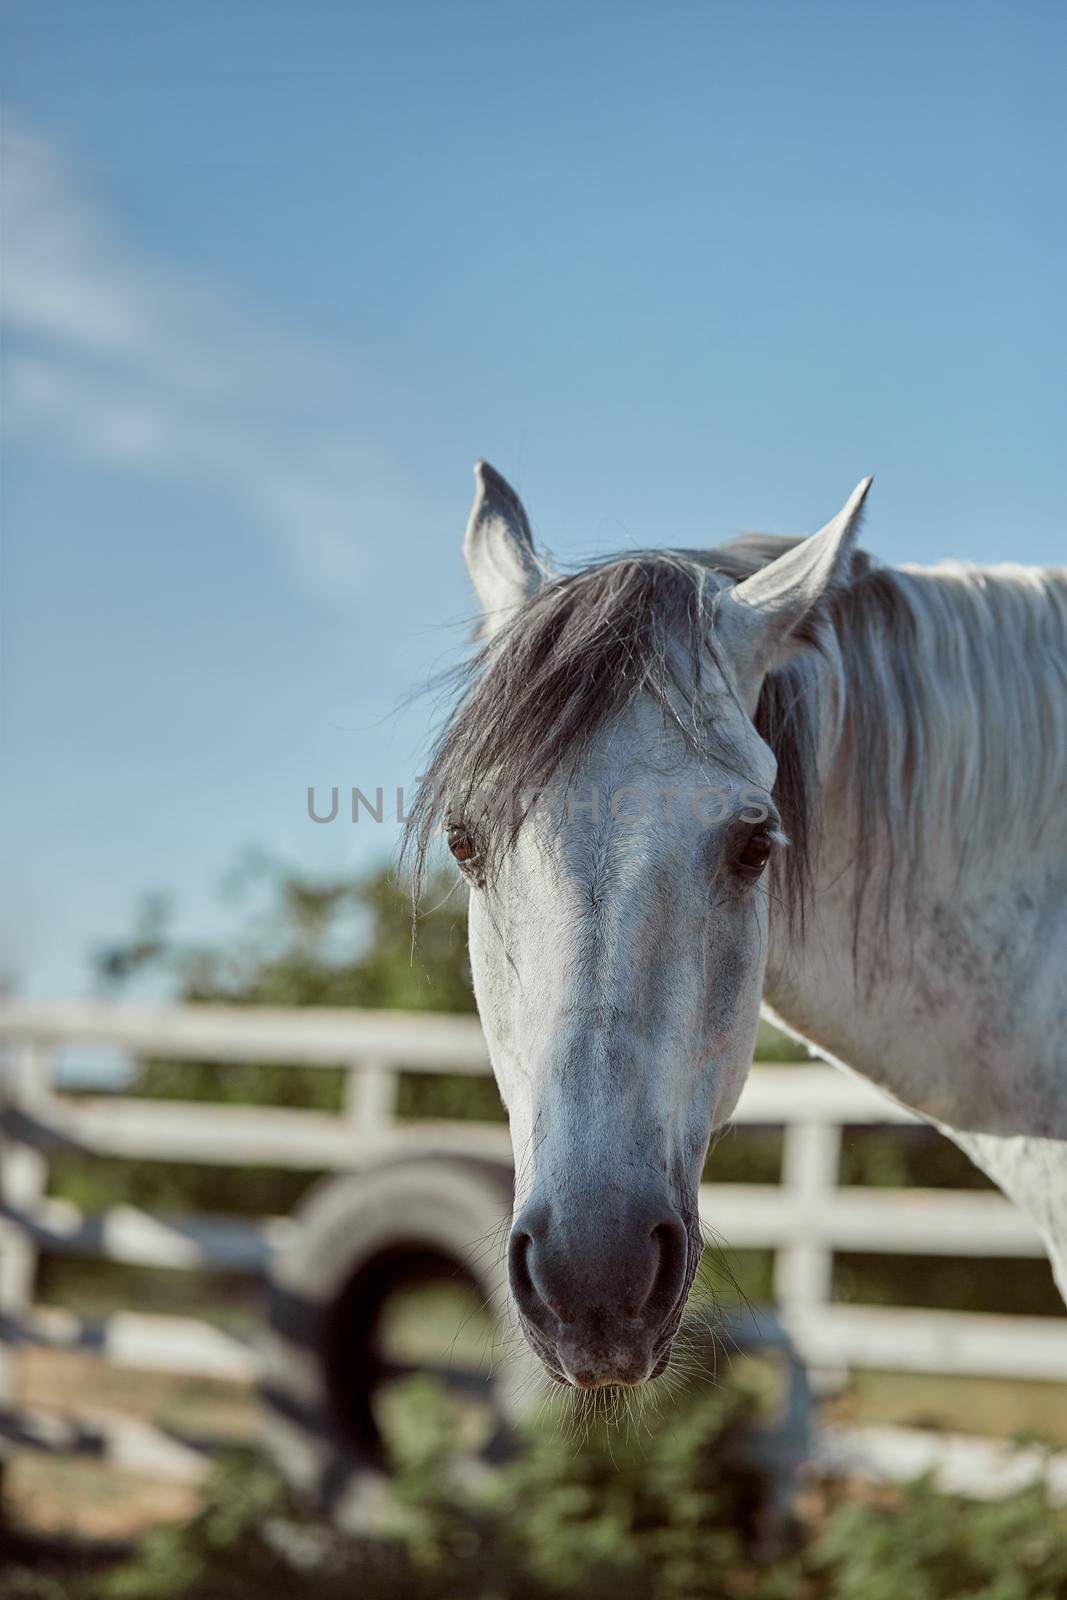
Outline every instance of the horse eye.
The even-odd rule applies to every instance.
[[[476,859],[478,852],[475,840],[467,828],[460,824],[454,824],[448,828],[448,846],[453,857],[460,863],[470,863]]]
[[[754,881],[762,875],[770,855],[772,847],[771,835],[764,831],[758,831],[751,835],[737,858],[736,864],[738,873],[747,880]]]

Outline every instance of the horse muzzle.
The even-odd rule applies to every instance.
[[[650,1197],[638,1206],[628,1200],[623,1214],[598,1212],[575,1219],[555,1215],[551,1206],[533,1196],[512,1227],[509,1255],[509,1281],[526,1338],[555,1380],[582,1388],[638,1385],[664,1371],[700,1254],[699,1238],[665,1197]]]

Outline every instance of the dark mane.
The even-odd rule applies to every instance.
[[[577,767],[595,735],[644,696],[652,700],[694,753],[731,763],[737,758],[705,708],[703,689],[709,664],[720,665],[714,626],[715,602],[722,588],[750,575],[797,541],[752,535],[710,552],[641,552],[608,559],[577,573],[552,579],[462,668],[459,703],[436,744],[425,780],[406,826],[404,849],[413,862],[416,895],[433,838],[444,821],[462,820],[479,834],[488,872],[514,842],[526,812],[522,798]],[[795,926],[802,929],[819,826],[818,715],[804,668],[790,664],[766,679],[754,723],[779,763],[775,797],[791,847],[780,855],[775,888]],[[817,646],[824,617],[812,617],[805,634]]]
[[[868,952],[872,967],[887,936],[893,896],[910,916],[936,840],[960,873],[1011,838],[1031,846],[1046,828],[1062,829],[1067,752],[1067,572],[1057,569],[979,568],[953,562],[925,570],[884,568],[857,551],[847,583],[808,613],[801,651],[764,681],[754,723],[778,761],[775,797],[791,847],[777,855],[771,889],[795,933],[802,933],[814,877],[821,827],[824,738],[841,754],[851,847],[853,950],[858,965],[861,920],[869,899],[873,916]],[[641,552],[610,558],[572,575],[551,578],[461,670],[459,703],[439,739],[404,835],[416,896],[435,834],[445,818],[461,818],[480,833],[487,874],[514,843],[525,813],[514,800],[577,768],[594,735],[645,696],[696,753],[730,763],[737,759],[718,723],[715,697],[702,693],[710,664],[720,664],[714,616],[719,594],[794,546],[797,540],[751,535],[709,552]]]

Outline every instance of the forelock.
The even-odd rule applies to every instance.
[[[640,552],[609,558],[580,572],[550,579],[461,670],[458,703],[438,741],[406,828],[405,849],[413,861],[416,894],[431,842],[444,821],[461,821],[477,833],[489,875],[515,842],[534,794],[560,778],[570,782],[600,734],[643,699],[652,702],[692,756],[727,766],[748,782],[727,718],[722,717],[722,684],[728,671],[715,630],[715,606],[722,589],[747,576],[794,542],[753,536],[711,552]],[[793,848],[783,854],[780,889],[801,916],[813,819],[817,739],[806,723],[803,697],[786,673],[767,680],[755,721],[779,762],[775,797]]]

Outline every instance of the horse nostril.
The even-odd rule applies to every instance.
[[[665,1313],[673,1309],[677,1302],[685,1282],[687,1259],[687,1242],[685,1228],[679,1220],[673,1219],[658,1224],[651,1229],[650,1236],[658,1253],[656,1268],[651,1284],[642,1304],[642,1310],[655,1309]]]
[[[552,1321],[551,1308],[535,1283],[531,1269],[531,1257],[535,1247],[533,1235],[521,1227],[512,1231],[509,1249],[509,1276],[512,1293],[519,1310],[531,1321],[543,1327]]]
[[[513,1293],[521,1306],[538,1297],[532,1281],[528,1263],[528,1253],[532,1243],[530,1234],[517,1229],[512,1232],[509,1249],[509,1274]]]
[[[650,1208],[640,1220],[636,1215],[626,1220],[630,1225],[613,1237],[587,1227],[580,1230],[565,1219],[552,1221],[545,1207],[528,1206],[514,1224],[510,1238],[508,1268],[513,1302],[527,1323],[554,1340],[566,1326],[581,1326],[589,1336],[614,1324],[627,1327],[626,1337],[636,1337],[642,1331],[652,1334],[665,1325],[677,1307],[686,1284],[688,1253],[686,1227],[669,1209]],[[650,1216],[662,1219],[649,1227]]]

